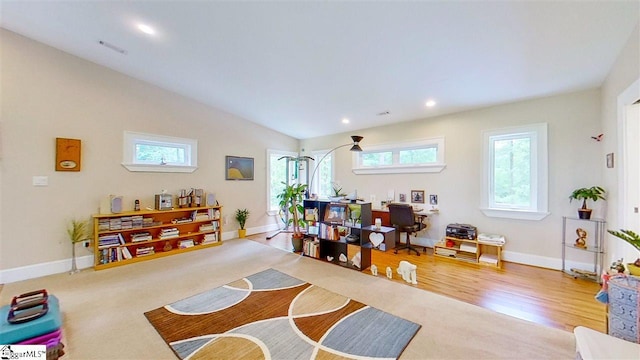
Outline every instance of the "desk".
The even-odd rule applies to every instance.
[[[391,227],[389,211],[386,207],[385,209],[372,209],[372,219],[371,223],[375,223],[375,218],[380,218],[383,227]],[[424,220],[428,218],[428,213],[424,211],[418,212],[414,212],[417,222],[421,224],[419,231],[428,228],[428,224],[426,224]],[[396,243],[399,243],[399,238],[400,232],[396,231],[394,239],[392,241],[385,238],[385,251],[395,248]]]

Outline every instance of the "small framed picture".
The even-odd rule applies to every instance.
[[[423,203],[425,202],[424,198],[425,196],[425,192],[422,190],[412,190],[411,193],[411,202],[414,203]]]
[[[406,202],[406,194],[400,193],[399,196],[399,202]]]
[[[438,196],[434,194],[431,194],[430,197],[429,204],[432,205],[437,205],[438,203]]]
[[[608,153],[606,156],[606,162],[607,168],[614,168],[614,153]]]

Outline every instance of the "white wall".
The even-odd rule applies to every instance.
[[[446,167],[440,174],[354,175],[351,171],[351,155],[347,148],[336,151],[336,179],[342,182],[344,191],[351,192],[356,187],[359,195],[365,199],[375,194],[377,200],[386,198],[387,190],[392,188],[397,193],[409,194],[411,190],[425,190],[427,194],[438,194],[440,214],[433,216],[433,227],[426,236],[432,238],[441,238],[447,224],[456,222],[474,224],[480,232],[498,233],[506,236],[505,258],[513,261],[554,268],[561,268],[562,216],[576,216],[579,203],[569,203],[568,197],[575,188],[602,184],[602,145],[590,137],[601,133],[600,108],[600,90],[593,89],[585,91],[514,103],[429,119],[420,120],[322,138],[302,141],[301,146],[308,152],[321,148],[331,148],[325,144],[337,145],[349,142],[349,135],[364,135],[361,145],[365,150],[368,145],[400,141],[444,136],[446,141]],[[509,220],[486,217],[480,210],[481,158],[481,130],[507,127],[541,122],[548,122],[549,146],[549,208],[551,215],[540,221]],[[604,217],[606,203],[600,202],[594,205],[594,217]]]
[[[5,30],[0,30],[1,58],[0,68],[1,84],[0,110],[1,120],[0,195],[2,199],[0,229],[0,270],[17,269],[31,265],[69,261],[71,250],[65,228],[71,218],[88,218],[97,211],[101,199],[108,194],[123,194],[126,208],[132,209],[134,199],[141,199],[142,207],[153,206],[153,197],[163,189],[175,194],[181,189],[194,187],[215,193],[230,221],[222,228],[231,235],[237,227],[232,215],[236,208],[248,208],[251,212],[247,227],[262,231],[271,224],[276,227],[276,219],[266,216],[266,148],[296,151],[299,141],[237,117],[73,56]],[[157,173],[131,173],[121,166],[123,130],[152,133],[198,139],[199,167],[193,174]],[[78,172],[54,172],[55,137],[82,139],[82,170]],[[224,155],[255,157],[255,181],[224,181]],[[32,176],[48,176],[49,187],[32,187]],[[80,249],[79,255],[89,255],[88,251]]]
[[[618,104],[619,98],[626,105],[640,98],[640,25],[635,28],[608,75],[602,87],[602,127],[605,134],[601,157],[602,159],[608,153],[614,153],[616,157],[616,168],[608,169],[602,162],[603,172],[603,183],[610,191],[608,203],[609,209],[607,220],[609,229],[618,229],[623,226],[621,209],[622,203],[621,198],[622,170],[623,158],[622,145],[623,137],[620,133],[622,122],[621,114],[624,109]],[[629,244],[608,234],[606,244],[608,254],[606,263],[610,263],[615,259],[623,258],[628,262],[634,261],[640,254]]]

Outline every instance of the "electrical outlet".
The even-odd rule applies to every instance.
[[[86,240],[82,242],[83,247],[87,248],[90,247],[90,241],[88,240]]]

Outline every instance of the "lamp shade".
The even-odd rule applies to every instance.
[[[353,145],[350,150],[351,151],[363,151],[361,147],[359,146],[359,142],[364,138],[361,136],[351,136],[351,137],[353,141]]]

